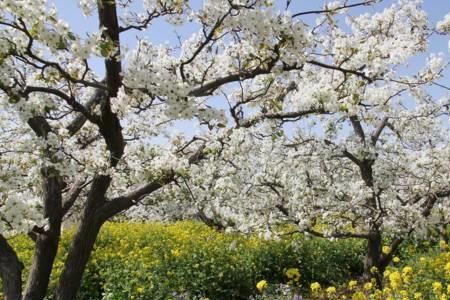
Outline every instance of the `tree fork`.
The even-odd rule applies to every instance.
[[[79,227],[74,237],[67,256],[56,293],[55,299],[60,300],[75,300],[77,292],[81,284],[82,276],[89,258],[94,246],[97,237],[103,223],[108,219],[104,213],[102,213],[102,209],[106,203],[105,194],[111,182],[111,177],[106,175],[97,175],[94,179],[91,188]]]

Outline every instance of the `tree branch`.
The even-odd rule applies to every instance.
[[[359,233],[339,232],[331,233],[328,235],[324,235],[323,233],[316,231],[312,229],[307,229],[304,231],[315,236],[325,238],[353,238],[368,239],[369,237],[369,235],[367,234]]]
[[[293,18],[305,15],[313,14],[332,13],[336,12],[340,10],[351,8],[359,6],[366,6],[377,2],[380,0],[369,0],[371,1],[366,1],[353,4],[349,5],[344,5],[333,9],[315,10],[300,12],[293,15],[292,14],[292,18]]]
[[[350,116],[349,118],[356,135],[357,135],[363,144],[365,144],[365,134],[361,124],[359,120],[356,116]]]
[[[103,210],[102,208],[102,213],[109,217],[121,212],[129,208],[134,205],[147,196],[152,193],[164,186],[170,183],[174,180],[176,176],[175,172],[171,171],[166,173],[163,177],[158,180],[147,183],[140,186],[126,194],[113,199],[105,204]],[[192,164],[203,158],[204,154],[203,151],[206,145],[202,144],[188,159],[189,164]]]
[[[119,89],[122,84],[122,80],[121,73],[122,69],[121,62],[118,60],[120,56],[120,29],[119,27],[115,0],[100,0],[98,6],[99,22],[100,28],[106,28],[104,36],[112,41],[117,50],[113,57],[109,57],[105,59],[106,77],[105,81],[108,88],[108,97],[102,99],[100,108],[101,112],[101,119],[100,132],[104,138],[110,153],[110,161],[112,167],[116,166],[124,152],[125,142],[123,137],[121,124],[116,114],[112,113],[110,99],[112,97],[116,97]]]
[[[55,88],[42,87],[32,86],[27,86],[22,95],[27,96],[32,93],[37,92],[51,94],[57,96],[62,99],[66,101],[75,111],[82,113],[82,115],[90,121],[95,124],[99,124],[99,119],[93,115],[91,113],[88,109],[78,102],[74,98]]]
[[[232,10],[228,10],[223,16],[218,19],[203,42],[199,45],[190,58],[182,62],[181,63],[179,67],[181,76],[183,80],[185,80],[184,67],[186,65],[192,62],[201,52],[208,43],[213,39],[214,35],[218,29],[222,24],[226,18],[226,17],[230,15],[231,11]]]
[[[357,71],[336,66],[327,64],[321,62],[310,60],[306,62],[307,63],[321,67],[328,69],[336,70],[341,72],[345,74],[350,74],[355,75],[362,78],[366,80],[370,83],[371,83],[376,79],[367,76],[365,73]]]
[[[198,97],[207,96],[211,95],[214,91],[220,87],[225,84],[254,78],[259,75],[269,74],[271,72],[271,68],[264,68],[258,67],[254,69],[249,71],[243,71],[223,77],[212,80],[201,84],[201,85],[194,88],[190,91],[189,96],[193,96]],[[304,66],[285,66],[282,71],[300,70]]]
[[[383,117],[376,129],[372,134],[371,137],[371,142],[372,146],[375,146],[384,128],[386,127],[389,117],[385,116],[386,117]]]
[[[91,181],[87,182],[83,179],[78,181],[74,183],[70,190],[69,190],[65,196],[62,201],[62,212],[63,216],[67,214],[67,213],[73,205],[75,201],[76,201],[83,190]]]

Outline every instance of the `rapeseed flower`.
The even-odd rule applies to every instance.
[[[368,291],[372,289],[373,288],[373,284],[370,282],[368,282],[364,284],[364,289]]]
[[[311,284],[310,287],[312,292],[315,293],[319,291],[320,291],[321,287],[321,285],[317,282],[315,282]]]
[[[412,267],[408,266],[405,266],[402,271],[402,278],[405,283],[409,283],[410,280],[412,276],[413,272],[413,271]]]
[[[386,255],[388,255],[391,251],[391,247],[386,245],[382,247],[382,253]]]
[[[442,291],[442,286],[441,282],[433,282],[432,285],[433,292],[437,295],[440,295]]]
[[[351,299],[354,300],[367,300],[367,298],[365,294],[363,292],[359,291],[360,292],[357,292],[353,294]]]
[[[332,286],[331,286],[327,288],[326,291],[328,296],[334,295],[336,292],[336,288]]]
[[[266,280],[262,280],[260,281],[256,284],[256,288],[257,288],[259,292],[263,292],[263,291],[267,286],[268,284]]]
[[[450,262],[446,263],[446,265],[444,266],[444,270],[445,270],[447,274],[450,274]]]
[[[348,285],[349,289],[352,290],[357,286],[357,281],[353,280],[349,282]]]
[[[390,284],[391,286],[394,290],[398,290],[402,285],[402,281],[400,273],[397,271],[393,272],[389,275]]]
[[[300,279],[301,275],[298,269],[296,268],[290,268],[286,271],[285,275],[286,273],[287,278],[295,282],[298,282]]]

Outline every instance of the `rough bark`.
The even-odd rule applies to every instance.
[[[42,233],[37,236],[33,260],[24,294],[23,300],[33,300],[44,299],[45,295],[46,295],[53,264],[57,251],[58,247],[59,235],[56,233]]]
[[[122,84],[121,72],[122,68],[121,63],[118,59],[120,55],[120,31],[116,8],[116,4],[114,0],[98,0],[98,7],[99,23],[100,27],[105,28],[104,36],[112,41],[117,49],[117,51],[113,57],[105,59],[106,83],[108,90],[108,95],[102,99],[100,103],[101,111],[101,123],[99,127],[99,131],[104,138],[110,153],[112,167],[116,166],[123,154],[125,146],[125,142],[123,137],[121,124],[116,114],[112,112],[110,101],[111,97],[116,97],[119,89]]]
[[[377,230],[372,230],[369,234],[367,245],[367,251],[365,260],[364,265],[364,276],[363,274],[364,279],[368,281],[372,278],[376,278],[376,283],[378,287],[382,287],[382,275],[386,266],[382,262],[382,237],[381,233]],[[373,267],[377,267],[377,272],[370,272]]]
[[[58,300],[75,300],[79,288],[81,284],[82,276],[91,253],[93,249],[96,238],[104,221],[95,215],[95,211],[93,211],[86,215],[85,215],[75,235],[74,239],[64,266],[63,272],[61,276],[55,299]]]
[[[106,175],[99,175],[94,178],[79,226],[71,244],[57,290],[55,299],[60,300],[75,300],[77,292],[81,284],[82,276],[89,258],[94,246],[95,241],[102,225],[107,219],[102,211],[102,208],[106,202],[105,195],[112,179]]]
[[[22,296],[22,281],[21,277],[23,268],[23,264],[19,260],[16,253],[13,248],[9,245],[8,241],[0,234],[0,276],[2,280],[3,284],[3,293],[5,297],[5,300],[20,300]]]
[[[42,188],[43,192],[42,198],[44,209],[44,217],[48,219],[48,229],[35,227],[30,233],[35,242],[35,248],[32,266],[31,266],[23,298],[23,300],[42,300],[46,295],[54,260],[56,256],[61,232],[62,214],[62,191],[64,184],[56,169],[52,167],[47,167],[44,161],[41,171],[43,182]],[[52,129],[46,119],[41,116],[37,116],[28,120],[28,124],[33,130],[37,136],[45,140]],[[45,160],[54,161],[54,150],[49,147],[44,152]]]
[[[52,168],[43,167],[41,171],[44,179],[43,188],[44,215],[49,221],[48,231],[41,228],[36,228],[30,233],[35,241],[35,249],[32,266],[31,266],[23,299],[26,300],[40,300],[44,298],[46,294],[54,260],[56,256],[61,232],[62,212],[62,201],[61,184],[60,179],[56,171]]]

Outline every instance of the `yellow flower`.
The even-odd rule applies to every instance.
[[[372,289],[373,288],[373,284],[370,282],[368,282],[364,284],[364,289],[368,291]]]
[[[296,268],[289,268],[286,272],[286,274],[287,278],[297,282],[298,281],[299,281],[301,276],[299,270]]]
[[[348,285],[349,289],[352,290],[353,290],[353,288],[357,286],[357,281],[353,280],[349,282]]]
[[[326,291],[329,296],[335,294],[336,292],[336,288],[332,286],[331,286],[327,288]]]
[[[319,283],[317,282],[315,282],[311,284],[310,287],[312,292],[314,293],[320,291],[321,287]]]
[[[418,300],[422,299],[423,295],[421,294],[423,293],[418,292],[414,293],[414,299]]]
[[[144,288],[140,287],[139,286],[136,290],[138,294],[139,293],[140,294],[144,292]]]
[[[446,272],[446,273],[450,273],[450,262],[448,262],[444,267],[444,268]]]
[[[412,267],[408,266],[405,266],[402,271],[402,274],[408,276],[412,275],[413,271]]]
[[[396,290],[400,288],[402,284],[402,281],[400,273],[396,271],[397,272],[392,272],[389,276],[390,284],[393,289]]]
[[[385,287],[383,290],[383,294],[386,295],[386,296],[391,294],[392,292],[392,291],[389,287]]]
[[[399,263],[400,262],[400,258],[396,256],[393,258],[393,262],[395,263]]]
[[[390,246],[385,245],[385,246],[382,247],[382,253],[386,255],[390,253],[391,251],[391,250]]]
[[[408,266],[407,266],[403,268],[402,273],[402,278],[405,283],[409,283],[410,280],[412,275],[413,271],[412,267]]]
[[[353,294],[351,299],[354,300],[366,300],[367,298],[363,292],[357,292]]]
[[[440,240],[439,245],[441,249],[445,249],[447,246],[447,244],[445,240]]]
[[[376,289],[372,295],[371,293],[371,299],[378,300],[382,300],[383,298],[383,292],[380,290]]]
[[[440,294],[442,290],[442,284],[439,282],[433,282],[432,285],[433,292],[436,294]]]
[[[376,266],[372,266],[374,267],[371,267],[370,271],[373,275],[374,274],[378,273],[378,268]]]
[[[268,284],[266,280],[262,280],[260,281],[256,284],[256,288],[257,288],[259,292],[261,292],[266,288]]]
[[[448,284],[447,287],[447,294],[450,294],[450,284]]]
[[[177,249],[173,249],[175,250],[171,250],[171,254],[175,257],[179,257],[181,255],[181,251]]]

